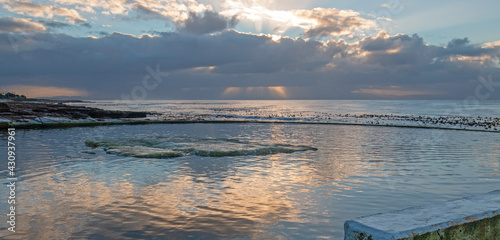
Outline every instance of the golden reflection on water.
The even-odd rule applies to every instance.
[[[135,232],[140,235],[157,234],[161,230],[165,236],[182,238],[190,232],[201,232],[214,234],[214,236],[258,236],[262,237],[262,228],[271,228],[281,221],[290,221],[299,223],[305,221],[299,217],[301,207],[296,204],[301,201],[290,196],[294,186],[310,182],[315,171],[311,166],[301,165],[287,165],[279,164],[282,155],[270,155],[271,163],[260,169],[266,172],[260,172],[247,169],[224,179],[221,183],[204,176],[192,177],[189,168],[167,182],[159,182],[142,187],[121,179],[111,182],[97,181],[93,179],[94,174],[90,172],[73,176],[67,179],[60,178],[60,169],[53,168],[48,172],[25,182],[26,188],[33,189],[22,193],[23,202],[26,207],[25,217],[38,224],[31,226],[22,226],[30,221],[23,221],[19,227],[21,229],[30,229],[29,233],[24,232],[28,238],[47,239],[61,239],[73,236],[86,236],[98,233],[107,238],[128,239],[122,232]],[[65,223],[60,225],[63,218]],[[108,229],[103,233],[102,229]]]
[[[462,136],[460,132],[449,130],[450,137],[419,143],[428,133],[418,131],[420,136],[410,136],[400,133],[416,133],[408,129],[372,127],[337,127],[302,124],[298,125],[277,124],[249,125],[223,125],[233,131],[230,127],[243,128],[246,134],[237,137],[246,140],[259,139],[262,143],[303,145],[315,147],[319,150],[262,156],[250,156],[215,158],[190,156],[168,160],[160,159],[121,158],[101,152],[88,158],[53,156],[52,160],[45,157],[58,154],[41,143],[44,155],[37,154],[25,174],[26,179],[21,182],[23,191],[18,193],[21,209],[19,213],[18,233],[4,239],[149,239],[155,237],[162,239],[233,239],[237,238],[264,239],[283,239],[296,238],[285,235],[295,228],[299,229],[295,234],[311,234],[305,238],[316,238],[341,235],[341,225],[350,212],[357,212],[357,208],[378,209],[387,205],[382,198],[388,196],[381,184],[379,174],[389,172],[393,166],[412,166],[412,174],[420,172],[437,174],[438,178],[426,176],[414,178],[403,176],[399,179],[412,191],[421,189],[409,181],[421,180],[423,186],[430,184],[437,189],[440,185],[435,183],[436,179],[446,184],[452,181],[468,181],[446,174],[456,171],[457,166],[438,159],[448,156],[457,158],[449,161],[461,163],[462,175],[475,179],[483,173],[494,181],[498,181],[498,155],[500,150],[487,147],[499,145],[494,143],[476,144],[478,153],[459,149],[468,142],[455,136]],[[378,196],[356,194],[370,190],[381,192]],[[415,164],[413,160],[423,158],[429,166]],[[463,142],[457,145],[450,145],[452,138]],[[478,162],[461,159],[467,154]],[[88,150],[81,139],[76,139],[82,148]],[[373,198],[379,196],[381,203],[373,202]],[[448,184],[450,189],[463,189]],[[349,205],[352,198],[358,205]]]
[[[95,173],[89,172],[71,176],[66,179],[61,177],[60,169],[53,166],[43,175],[38,176],[25,183],[33,186],[26,186],[34,191],[23,192],[22,198],[29,199],[26,204],[28,216],[37,225],[24,228],[30,230],[28,236],[40,239],[59,239],[68,237],[75,233],[85,236],[98,232],[108,238],[128,238],[120,233],[133,231],[147,235],[162,230],[166,236],[174,237],[193,232],[211,233],[217,236],[226,236],[232,234],[261,237],[263,228],[271,228],[281,221],[300,223],[308,220],[300,217],[302,200],[293,198],[290,193],[306,193],[310,190],[303,185],[322,185],[320,180],[329,179],[337,187],[343,187],[342,180],[360,170],[361,166],[356,166],[344,160],[349,156],[353,156],[352,143],[344,142],[335,154],[327,153],[321,157],[333,159],[319,168],[306,159],[293,162],[282,161],[285,154],[268,155],[269,161],[259,166],[246,166],[223,180],[209,178],[187,166],[168,182],[159,182],[142,187],[119,178],[112,182],[97,181]],[[281,142],[287,137],[282,130],[282,126],[277,125],[272,128],[273,136],[271,141]],[[316,133],[310,132],[301,136],[303,140],[310,141]],[[102,232],[101,228],[118,230]],[[64,225],[56,225],[64,218]],[[43,231],[51,227],[54,231]],[[211,158],[204,161],[217,161]]]
[[[309,205],[307,198],[299,199],[310,194],[310,186],[330,185],[333,193],[351,189],[351,185],[345,183],[351,175],[361,175],[367,166],[359,163],[360,155],[365,153],[366,149],[358,144],[366,136],[363,128],[336,131],[334,135],[315,129],[295,132],[285,130],[286,125],[275,124],[269,128],[271,143],[280,143],[313,145],[321,149],[316,152],[308,152],[308,157],[290,161],[285,160],[286,154],[265,155],[266,160],[235,168],[231,175],[223,177],[210,175],[210,169],[200,170],[198,164],[194,163],[182,166],[177,174],[169,177],[168,181],[154,181],[149,184],[129,182],[125,176],[108,176],[114,180],[101,180],[109,173],[87,171],[71,175],[70,170],[55,164],[44,169],[44,173],[25,182],[27,189],[33,189],[20,194],[26,207],[24,217],[31,220],[21,222],[19,229],[30,229],[22,234],[29,238],[44,239],[85,238],[89,236],[113,239],[130,239],[161,235],[169,239],[182,239],[198,232],[215,237],[284,238],[282,235],[268,233],[283,221],[298,223],[305,223],[311,220],[301,216],[304,205]],[[329,139],[340,138],[344,141],[314,142],[318,138]],[[216,158],[205,158],[203,162],[222,161]],[[350,184],[363,182],[358,179],[349,179]],[[141,159],[136,159],[136,163],[145,168],[151,167],[141,165]],[[323,151],[331,148],[335,151]],[[37,223],[29,226],[29,222]]]

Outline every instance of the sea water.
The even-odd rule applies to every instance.
[[[497,190],[500,185],[500,134],[496,132],[358,125],[318,124],[281,121],[272,122],[190,123],[106,126],[58,129],[16,130],[17,181],[16,204],[16,234],[7,232],[8,187],[6,157],[2,160],[4,168],[0,170],[5,189],[0,192],[2,214],[0,235],[6,239],[342,239],[344,220]],[[445,111],[456,110],[462,104],[457,101],[408,102],[404,101],[318,101],[251,101],[144,101],[136,106],[115,101],[101,101],[86,104],[112,109],[156,111],[163,114],[212,116],[218,114],[269,119],[268,113],[315,116],[325,112],[333,114],[389,114],[438,116]],[[461,113],[476,117],[496,117],[499,110],[497,102],[475,106],[475,114]],[[1,134],[0,145],[7,146],[7,132]],[[0,153],[7,157],[7,150],[4,146]],[[179,152],[176,156],[158,153]]]
[[[291,122],[314,123],[376,125],[421,127],[434,128],[449,128],[500,132],[500,101],[496,100],[484,101],[479,102],[462,100],[435,101],[429,100],[384,100],[373,101],[363,100],[302,100],[262,101],[179,101],[116,101],[95,101],[75,104],[112,110],[147,111],[157,113],[149,118],[153,120],[200,121],[244,121],[267,122]]]

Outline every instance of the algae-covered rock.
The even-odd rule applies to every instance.
[[[265,155],[281,153],[291,153],[299,151],[316,150],[316,148],[305,146],[282,144],[265,144],[234,139],[193,138],[189,137],[138,137],[134,138],[129,138],[113,139],[101,141],[93,141],[89,140],[85,141],[85,145],[92,148],[102,148],[106,153],[124,156],[128,156],[142,158],[157,158],[159,159],[180,157],[186,155],[195,155],[205,157],[245,156],[246,155]]]
[[[93,148],[97,148],[99,146],[99,142],[89,141],[91,140],[87,140],[83,143],[88,147]]]

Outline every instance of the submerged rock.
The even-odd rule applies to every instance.
[[[231,139],[198,138],[184,137],[139,137],[137,138],[125,138],[100,141],[85,141],[85,145],[92,148],[102,148],[106,153],[124,156],[129,156],[143,158],[171,158],[180,157],[186,155],[194,155],[206,157],[241,156],[250,155],[266,155],[280,153],[291,153],[299,151],[317,150],[316,148],[305,146],[282,144],[263,144],[254,142]]]
[[[82,151],[79,153],[90,154],[95,155],[96,153],[97,152],[89,151]]]

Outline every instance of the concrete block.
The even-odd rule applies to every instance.
[[[390,239],[436,239],[440,240],[447,239],[500,239],[500,190],[484,194],[476,195],[454,200],[416,207],[385,213],[362,217],[352,220],[346,221],[344,225],[344,240],[367,240]]]

